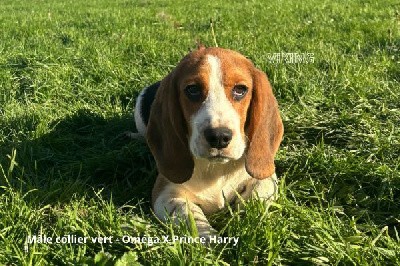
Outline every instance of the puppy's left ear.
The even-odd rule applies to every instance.
[[[253,86],[252,97],[248,117],[248,124],[247,133],[249,140],[249,144],[246,156],[246,170],[251,176],[257,179],[263,179],[271,176],[275,171],[274,158],[282,139],[283,133],[283,124],[280,116],[277,102],[273,94],[271,86],[267,78],[266,74],[254,67],[253,74]]]

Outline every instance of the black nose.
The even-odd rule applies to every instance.
[[[227,147],[230,142],[232,138],[232,131],[229,129],[225,127],[222,127],[218,128],[207,128],[204,132],[204,134],[205,138],[211,147],[214,148],[221,149]]]

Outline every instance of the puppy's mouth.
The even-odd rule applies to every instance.
[[[211,156],[207,158],[211,161],[222,162],[229,161],[231,158],[225,156],[219,155],[215,155],[217,156]]]
[[[223,150],[213,149],[215,148],[211,149],[210,149],[208,158],[207,159],[212,162],[225,163],[233,159],[225,154],[224,154]]]

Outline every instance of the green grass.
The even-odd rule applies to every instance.
[[[94,265],[128,264],[164,265],[211,264],[254,265],[400,265],[400,4],[396,0],[378,1],[235,1],[231,3],[221,0],[189,2],[133,0],[19,1],[3,0],[0,6],[0,210],[0,264],[11,265]],[[240,236],[239,246],[221,245],[210,247],[194,244],[127,244],[115,241],[111,244],[25,244],[28,236],[44,234],[52,238],[65,235],[86,236],[154,236],[190,234],[191,230],[183,226],[176,228],[158,221],[150,210],[150,192],[156,176],[155,163],[145,143],[119,138],[120,133],[134,129],[132,112],[134,99],[143,87],[164,77],[187,51],[195,46],[197,39],[209,46],[217,45],[239,51],[246,55],[268,74],[279,102],[285,127],[285,135],[276,162],[280,183],[280,199],[267,209],[257,201],[251,201],[238,211],[227,210],[210,218],[222,236]],[[315,62],[306,64],[271,63],[267,55],[278,52],[313,53]]]

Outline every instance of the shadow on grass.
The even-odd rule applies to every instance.
[[[37,190],[28,195],[41,203],[68,202],[71,198],[84,196],[93,197],[100,191],[103,198],[111,200],[119,206],[126,203],[133,204],[140,202],[149,203],[152,188],[156,175],[156,170],[153,158],[144,141],[134,140],[124,137],[123,132],[128,131],[134,131],[133,115],[118,116],[105,118],[88,110],[82,109],[72,115],[51,125],[51,132],[31,141],[23,141],[17,145],[6,145],[9,147],[2,147],[2,152],[10,153],[14,146],[16,153],[15,160],[18,164],[8,181],[15,187],[24,191]],[[7,162],[1,161],[3,167],[10,164],[9,158]]]

